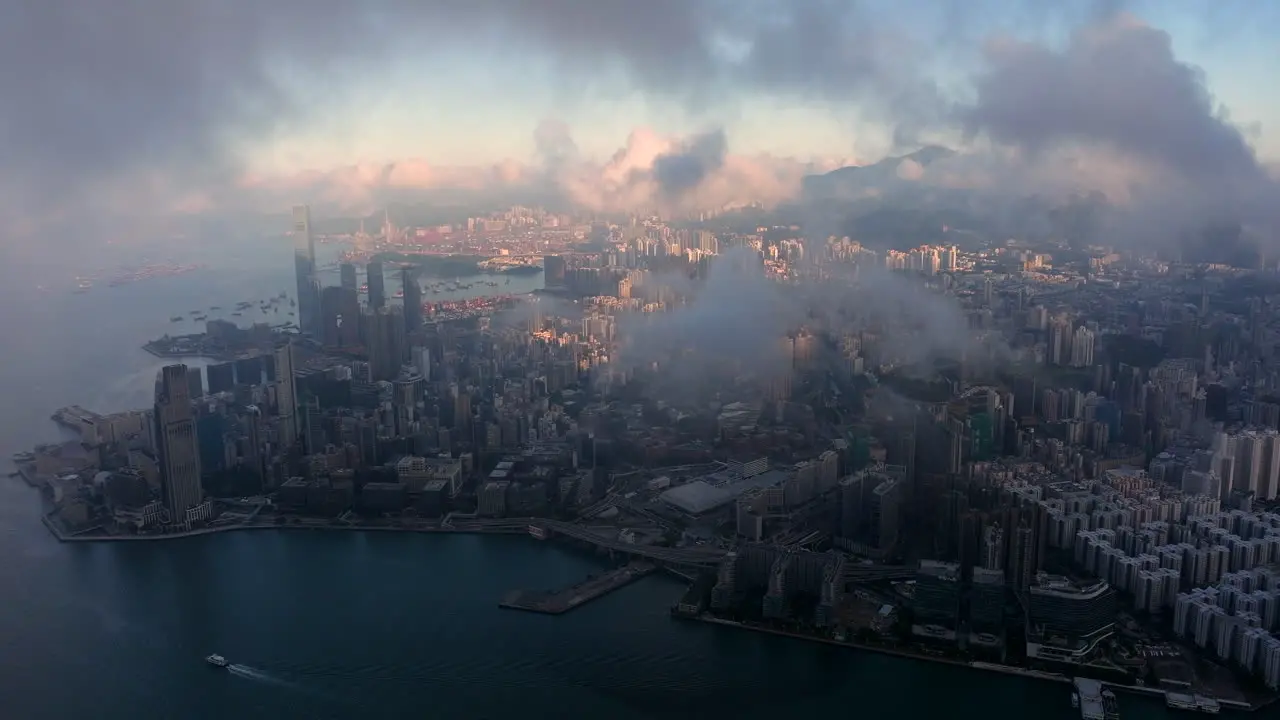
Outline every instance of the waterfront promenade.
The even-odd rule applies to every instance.
[[[496,521],[491,523],[483,521],[473,524],[442,526],[438,524],[407,526],[397,526],[358,524],[330,524],[326,522],[277,523],[272,520],[201,528],[178,532],[146,535],[118,535],[95,533],[67,533],[46,515],[42,519],[43,524],[59,541],[68,543],[115,542],[136,542],[174,540],[229,532],[259,530],[318,530],[341,531],[419,533],[488,534],[504,534],[521,535],[528,534],[527,523],[519,523]]]

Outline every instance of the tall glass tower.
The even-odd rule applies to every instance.
[[[311,227],[309,206],[302,205],[293,207],[293,234],[297,290],[298,326],[303,332],[318,336],[321,330],[320,297],[320,285],[318,280],[314,240]]]

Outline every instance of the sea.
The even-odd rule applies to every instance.
[[[0,716],[7,719],[426,718],[461,720],[488,718],[593,720],[818,717],[1052,719],[1078,718],[1065,685],[920,662],[674,619],[668,615],[684,584],[663,575],[648,578],[562,616],[546,616],[498,609],[497,602],[513,588],[550,589],[577,582],[605,567],[600,559],[577,550],[520,536],[442,535],[266,530],[146,543],[59,544],[41,525],[39,495],[17,479],[0,479]],[[223,234],[218,237],[142,247],[111,247],[92,257],[44,255],[0,268],[0,328],[5,346],[0,375],[0,464],[14,452],[61,437],[48,415],[59,406],[75,404],[104,413],[148,406],[160,361],[139,348],[164,333],[193,332],[190,322],[170,323],[170,316],[293,292],[291,249],[285,237]],[[74,294],[75,277],[144,260],[207,264],[192,273]],[[1161,702],[1121,695],[1122,718],[1164,718]],[[541,285],[541,276],[517,276],[502,292],[528,292]],[[230,670],[212,669],[202,658],[215,651],[229,658]],[[322,264],[341,248],[321,246]]]

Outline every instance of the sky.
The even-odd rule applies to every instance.
[[[344,92],[299,81],[299,87],[323,111],[297,133],[254,149],[255,167],[271,173],[365,161],[387,162],[419,156],[445,166],[531,159],[535,150],[531,129],[543,117],[564,120],[574,128],[575,139],[585,152],[602,157],[612,154],[631,130],[640,126],[684,136],[712,124],[724,127],[738,152],[874,161],[891,151],[892,131],[874,118],[858,118],[858,107],[832,107],[830,103],[753,93],[727,99],[711,107],[690,110],[681,103],[620,87],[598,87],[570,93],[556,86],[553,69],[530,56],[481,53],[466,47],[433,49],[429,40],[390,61],[381,73]],[[1152,25],[1169,32],[1178,58],[1205,71],[1206,84],[1235,121],[1251,133],[1261,156],[1280,160],[1280,94],[1266,91],[1269,68],[1280,67],[1280,46],[1266,35],[1280,16],[1280,5],[1229,1],[1209,8],[1207,3],[1130,2],[1124,7]],[[1061,45],[1074,17],[1028,12],[1025,22],[1007,9],[1020,3],[974,3],[968,32],[983,36],[1005,33]],[[919,17],[922,3],[879,3],[881,16],[941,26],[950,19],[936,4]],[[937,67],[939,79],[955,70]],[[950,80],[963,93],[964,78]],[[966,59],[975,68],[980,60],[972,56]]]
[[[310,202],[331,212],[377,207],[391,198],[442,189],[550,188],[574,206],[603,211],[795,199],[806,176],[942,143],[963,152],[964,160],[940,168],[900,167],[902,181],[1013,192],[1074,193],[1097,189],[1111,199],[1162,213],[1274,220],[1265,209],[1280,206],[1271,164],[1280,159],[1280,105],[1267,74],[1280,64],[1280,47],[1266,36],[1280,18],[1280,4],[1243,0],[1209,2],[997,0],[280,0],[115,0],[0,0],[0,226],[9,237],[47,230],[51,223],[149,210],[187,213]]]

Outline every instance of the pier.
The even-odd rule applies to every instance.
[[[1102,683],[1096,680],[1077,677],[1074,681],[1078,699],[1078,705],[1082,720],[1103,720],[1108,717],[1104,708],[1103,687]]]
[[[562,614],[605,595],[652,573],[657,569],[655,565],[641,561],[635,561],[623,567],[608,572],[557,592],[542,592],[522,590],[513,591],[498,605],[502,608],[521,610],[555,615]]]

